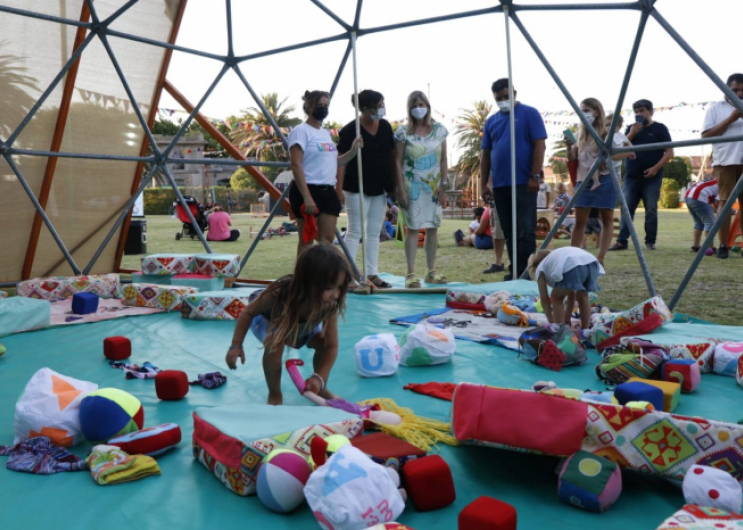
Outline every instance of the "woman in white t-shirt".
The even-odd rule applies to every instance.
[[[577,299],[580,314],[581,330],[589,330],[591,309],[588,295],[589,291],[596,292],[600,290],[597,281],[598,277],[605,275],[605,271],[595,256],[579,248],[573,247],[562,247],[551,251],[547,249],[539,250],[530,256],[527,267],[530,277],[538,282],[541,303],[549,323],[571,323],[572,309]],[[551,297],[548,291],[548,286],[552,288]]]
[[[341,205],[335,189],[337,169],[339,165],[345,165],[356,156],[357,147],[362,145],[361,138],[357,138],[348,152],[340,156],[327,129],[322,128],[322,121],[327,117],[330,97],[327,91],[306,91],[303,97],[303,109],[308,119],[292,130],[289,137],[290,164],[294,179],[290,187],[289,198],[292,210],[297,220],[298,236],[298,255],[312,242],[304,243],[304,215],[317,217],[317,235],[315,239],[319,243],[332,244],[338,217],[341,211]]]

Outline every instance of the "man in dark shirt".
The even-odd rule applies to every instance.
[[[641,199],[645,208],[645,245],[647,250],[655,250],[658,226],[657,206],[660,194],[664,166],[675,155],[672,148],[645,151],[638,151],[635,158],[626,160],[623,192],[632,220]],[[635,123],[626,129],[625,134],[634,146],[671,141],[670,133],[665,125],[653,121],[654,106],[649,100],[644,99],[634,102]],[[628,249],[629,221],[622,215],[619,234],[616,243],[607,250],[611,251]]]

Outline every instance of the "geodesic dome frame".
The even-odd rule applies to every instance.
[[[7,286],[19,279],[56,274],[119,271],[133,202],[158,171],[166,176],[180,202],[184,201],[167,164],[177,163],[243,166],[275,198],[285,198],[256,167],[288,167],[288,163],[249,162],[199,111],[226,72],[233,69],[286,146],[287,140],[239,67],[250,60],[335,41],[349,41],[329,93],[334,92],[359,36],[457,19],[503,13],[508,37],[511,21],[516,26],[582,121],[577,103],[519,18],[519,11],[610,10],[634,10],[640,12],[640,19],[615,110],[611,132],[615,128],[647,21],[652,17],[743,113],[743,104],[655,8],[655,0],[643,0],[607,3],[569,3],[549,5],[522,5],[506,0],[487,8],[368,28],[360,27],[363,0],[357,0],[353,23],[346,22],[318,0],[308,0],[344,29],[341,34],[237,57],[233,50],[231,0],[226,0],[228,53],[221,55],[175,45],[187,0],[167,0],[160,2],[70,0],[57,3],[45,0],[45,9],[36,11],[0,4],[0,24],[8,28],[12,45],[38,34],[32,25],[54,23],[65,30],[75,28],[74,39],[62,36],[64,67],[50,79],[43,58],[31,57],[34,69],[17,66],[0,52],[0,63],[13,75],[8,85],[22,88],[7,95],[17,114],[0,116],[0,177],[16,186],[4,185],[0,200],[2,220],[14,226],[14,233],[5,239],[8,247],[0,256],[0,282]],[[192,104],[165,79],[173,50],[222,62],[222,69],[196,104]],[[198,121],[235,160],[172,158],[175,146],[194,119]],[[128,98],[119,99],[88,92],[77,86],[79,67],[90,56],[92,60],[109,60]],[[162,89],[168,91],[190,114],[166,149],[159,149],[151,133]],[[738,141],[743,141],[743,136],[671,142],[615,149],[610,136],[604,141],[587,121],[582,122],[600,147],[600,156],[564,212],[568,212],[586,183],[601,164],[616,153]],[[83,100],[107,112],[94,113],[106,126],[86,128],[78,121],[86,109],[72,101],[76,89],[81,91]],[[656,292],[633,223],[628,225],[650,295]],[[88,185],[109,190],[106,205],[86,205],[86,193],[80,189]],[[696,256],[669,305],[674,308],[704,255],[702,249]],[[47,78],[46,87],[32,104],[28,101],[31,73]],[[729,200],[701,248],[706,249],[735,202]],[[622,215],[630,217],[616,172],[608,163],[620,199]],[[135,79],[128,79],[121,64],[138,60]],[[241,262],[246,263],[272,217],[275,209]],[[563,213],[544,242],[546,247],[564,219]],[[67,7],[80,7],[79,19],[66,17]],[[151,53],[137,55],[131,51],[144,45]],[[207,252],[212,252],[202,232],[197,233]],[[21,208],[23,193],[34,208]],[[734,196],[743,190],[743,179],[735,187]],[[113,144],[123,152],[116,154],[109,152]],[[101,242],[93,241],[99,233],[106,233]],[[510,77],[510,41],[507,37]],[[120,146],[122,133],[129,139]],[[147,31],[140,27],[146,19]]]

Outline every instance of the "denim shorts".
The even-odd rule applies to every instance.
[[[271,321],[263,315],[253,317],[249,330],[260,340],[261,344],[265,344],[266,337]],[[318,334],[322,332],[322,324],[320,323],[311,330],[307,330],[301,331],[294,344],[286,344],[292,348],[299,349],[306,345]],[[253,301],[265,290],[261,290],[255,291],[249,295],[249,302]]]
[[[600,291],[597,281],[599,274],[599,266],[598,262],[593,262],[588,264],[576,266],[568,271],[564,272],[562,280],[554,284],[552,288],[556,288],[574,291],[591,291],[596,292]]]
[[[706,232],[710,232],[716,217],[713,207],[707,202],[691,198],[686,198],[686,204],[687,208],[694,220],[694,229],[699,230],[703,230]]]

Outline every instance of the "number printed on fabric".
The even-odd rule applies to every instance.
[[[367,523],[367,527],[370,527],[380,523],[380,521],[389,522],[393,519],[394,515],[393,511],[390,508],[389,503],[386,499],[377,505],[376,509],[370,506],[368,509],[361,514],[361,518]]]

